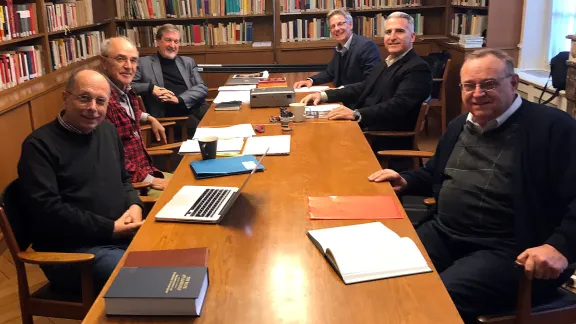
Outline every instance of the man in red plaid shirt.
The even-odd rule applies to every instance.
[[[136,72],[139,54],[137,49],[131,41],[124,37],[114,37],[103,41],[101,48],[101,54],[103,71],[110,83],[111,93],[106,118],[115,125],[124,146],[126,168],[132,177],[132,182],[150,182],[153,189],[162,190],[168,185],[169,180],[164,178],[164,174],[152,165],[152,161],[146,150],[141,135],[140,122],[150,123],[152,130],[157,141],[166,142],[165,129],[154,117],[142,112],[139,106],[136,93],[131,89],[130,85]]]

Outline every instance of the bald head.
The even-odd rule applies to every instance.
[[[137,49],[131,40],[125,37],[113,37],[108,39],[107,39],[102,43],[101,50],[102,62],[103,70],[107,77],[117,86],[123,91],[132,81],[136,72],[139,54]]]
[[[63,94],[65,112],[63,118],[67,122],[79,130],[87,134],[94,130],[105,119],[110,93],[110,87],[105,77],[99,72],[92,70],[81,70],[70,77]]]

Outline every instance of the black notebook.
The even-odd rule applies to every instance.
[[[105,307],[107,315],[186,315],[199,316],[201,311],[208,287],[208,271],[206,267],[122,267],[105,295]]]

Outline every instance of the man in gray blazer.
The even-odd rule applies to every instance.
[[[192,58],[184,56],[177,56],[180,44],[180,33],[177,27],[171,24],[166,24],[159,27],[156,34],[156,42],[158,53],[153,55],[139,58],[137,72],[131,85],[135,92],[142,96],[148,113],[156,117],[188,116],[188,135],[193,136],[196,127],[209,107],[205,100],[207,96],[207,87],[200,75],[196,63]]]

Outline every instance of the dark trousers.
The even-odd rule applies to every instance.
[[[129,245],[129,242],[119,242],[118,244],[110,245],[61,249],[57,252],[88,253],[94,254],[95,257],[92,266],[93,285],[95,294],[99,293],[107,281]],[[81,281],[80,270],[77,266],[71,265],[45,265],[40,267],[48,279],[55,289],[66,292],[77,293],[81,291]]]
[[[195,132],[198,125],[204,116],[211,104],[205,102],[197,106],[188,109],[184,107],[175,107],[172,109],[166,109],[166,117],[175,117],[188,116],[188,120],[186,121],[186,125],[188,138],[192,138]],[[174,135],[176,140],[179,141],[182,135],[180,127],[174,127]]]
[[[523,269],[516,267],[514,263],[518,253],[511,244],[502,244],[502,248],[496,248],[498,240],[488,239],[466,238],[454,235],[433,219],[423,224],[416,230],[422,242],[454,303],[465,323],[476,323],[476,317],[482,315],[495,315],[514,311],[517,298],[519,279],[523,273]],[[555,293],[556,289],[568,279],[571,271],[566,271],[556,280],[533,280],[533,302],[537,304],[545,302]]]

